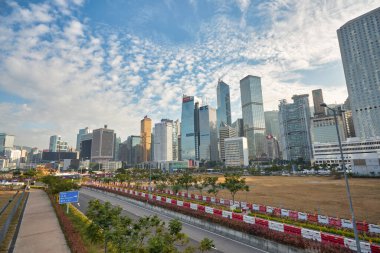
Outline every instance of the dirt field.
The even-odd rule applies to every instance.
[[[246,180],[250,188],[250,192],[239,192],[236,196],[236,200],[247,201],[252,203],[261,204],[312,213],[316,213],[343,218],[350,218],[349,208],[344,179],[335,179],[328,177],[318,177],[314,176],[302,177],[270,176],[246,176]],[[367,179],[355,178],[349,180],[355,213],[358,220],[364,220],[370,223],[380,224],[380,179]],[[220,197],[231,199],[230,192],[223,190],[217,195]]]

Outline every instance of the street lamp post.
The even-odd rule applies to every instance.
[[[354,212],[351,195],[350,191],[350,187],[348,182],[348,178],[346,170],[344,157],[342,147],[339,131],[337,119],[337,110],[329,107],[324,103],[321,103],[320,106],[325,107],[330,110],[333,111],[334,118],[337,134],[338,141],[340,152],[341,159],[342,163],[342,168],[344,172],[344,176],[345,180],[347,194],[349,202],[349,204],[352,220],[354,232],[355,239],[357,248],[357,252],[361,252],[360,242],[359,240],[355,217]],[[339,111],[341,111],[342,112],[343,111],[339,109]]]

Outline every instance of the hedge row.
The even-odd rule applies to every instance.
[[[49,197],[51,201],[52,206],[53,206],[60,224],[71,252],[76,253],[86,253],[88,252],[82,239],[81,236],[80,232],[75,228],[72,222],[66,214],[61,205],[60,205],[55,201],[54,196],[49,194]]]
[[[339,252],[346,252],[350,250],[340,245],[329,243],[324,244],[305,239],[301,237],[272,230],[258,224],[249,224],[234,220],[228,220],[222,217],[194,210],[186,207],[173,205],[165,202],[151,200],[141,196],[138,196],[124,192],[92,186],[86,186],[88,187],[109,192],[147,203],[186,215],[230,228],[245,233],[277,242],[286,245],[292,246],[303,249],[312,249],[322,253]]]

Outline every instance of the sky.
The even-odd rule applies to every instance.
[[[130,135],[138,135],[142,118],[147,115],[156,123],[163,118],[180,119],[182,94],[199,96],[212,106],[216,107],[216,86],[219,78],[230,85],[231,93],[232,121],[241,116],[239,80],[248,75],[261,76],[265,111],[278,109],[278,100],[286,99],[290,102],[293,94],[310,94],[310,105],[312,105],[311,91],[322,87],[326,103],[343,103],[347,96],[347,92],[336,32],[344,23],[379,6],[378,0],[164,0],[74,0],[22,1],[2,0],[0,4],[0,131],[15,135],[15,144],[46,149],[49,144],[49,136],[57,134],[75,148],[78,129],[86,127],[95,129],[107,124],[123,141]]]

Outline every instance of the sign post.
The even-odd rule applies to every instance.
[[[67,214],[69,211],[69,203],[71,203],[75,202],[75,203],[79,202],[79,191],[69,191],[65,192],[60,192],[59,195],[59,204],[66,204],[67,206]]]

